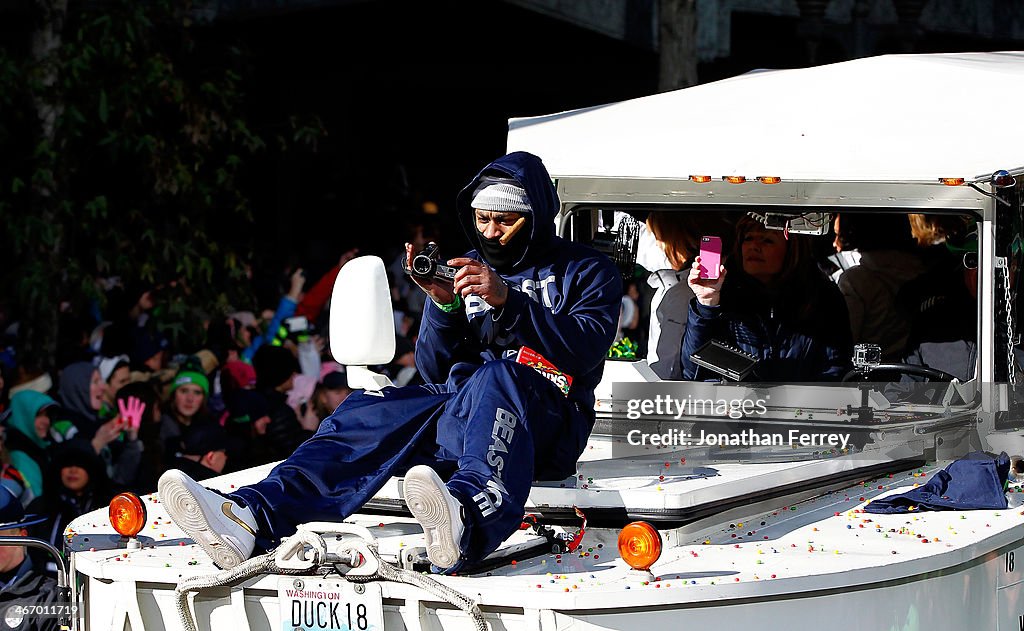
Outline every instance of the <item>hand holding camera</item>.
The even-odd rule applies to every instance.
[[[437,243],[429,242],[422,251],[413,256],[411,264],[407,265],[406,272],[414,276],[422,278],[430,278],[453,281],[459,268],[441,264],[439,250]]]
[[[493,269],[479,261],[469,258],[457,258],[447,261],[447,265],[440,263],[440,257],[437,245],[431,241],[420,253],[413,255],[411,244],[406,243],[406,271],[421,288],[438,304],[451,304],[457,294],[464,298],[472,294],[482,298],[493,307],[500,307],[504,304],[508,294],[508,288],[504,281]]]
[[[454,274],[450,277],[436,275],[439,254],[436,244],[430,243],[419,253],[414,254],[412,244],[406,242],[405,246],[406,252],[405,270],[419,287],[437,304],[449,304],[453,302],[456,294],[452,286]],[[422,273],[416,273],[417,268]]]
[[[508,294],[508,287],[502,278],[489,266],[479,261],[468,258],[456,258],[448,262],[460,267],[454,279],[454,291],[464,298],[470,295],[475,295],[480,297],[492,307],[498,308],[505,304]]]

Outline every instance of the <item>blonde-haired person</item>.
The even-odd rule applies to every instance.
[[[647,362],[660,378],[677,380],[681,378],[680,351],[686,327],[689,304],[694,295],[686,281],[692,262],[699,252],[701,237],[705,235],[721,236],[725,248],[730,243],[732,227],[718,216],[701,215],[683,211],[654,211],[649,214],[645,223],[662,256],[653,256],[640,263],[652,271],[646,282],[655,292],[651,300],[647,352]]]
[[[911,233],[919,246],[927,247],[944,243],[951,236],[962,236],[968,231],[971,221],[969,217],[961,215],[942,215],[908,214]]]

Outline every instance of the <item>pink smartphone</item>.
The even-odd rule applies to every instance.
[[[719,276],[719,271],[721,263],[722,241],[720,237],[716,236],[702,236],[701,239],[699,255],[701,259],[699,271],[699,278],[704,279],[717,279]]]

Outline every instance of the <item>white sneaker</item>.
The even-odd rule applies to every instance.
[[[425,535],[427,555],[432,564],[443,570],[455,565],[461,554],[460,544],[464,530],[461,504],[450,492],[444,483],[434,470],[428,466],[419,465],[410,469],[404,479],[404,493],[407,506],[422,527]]]
[[[161,475],[158,484],[159,496],[171,519],[203,549],[220,568],[227,569],[233,568],[250,557],[254,548],[257,525],[251,510],[205,488],[180,470],[172,469]]]

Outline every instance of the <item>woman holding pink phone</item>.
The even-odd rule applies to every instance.
[[[738,348],[759,358],[752,380],[779,382],[807,382],[840,380],[850,367],[852,350],[848,313],[842,295],[818,268],[811,256],[809,238],[766,229],[756,220],[745,218],[737,222],[735,247],[728,271],[726,265],[697,257],[687,279],[695,297],[690,303],[681,357],[683,379],[717,378],[716,374],[698,367],[689,357],[712,339]],[[708,269],[708,264],[718,269]]]

